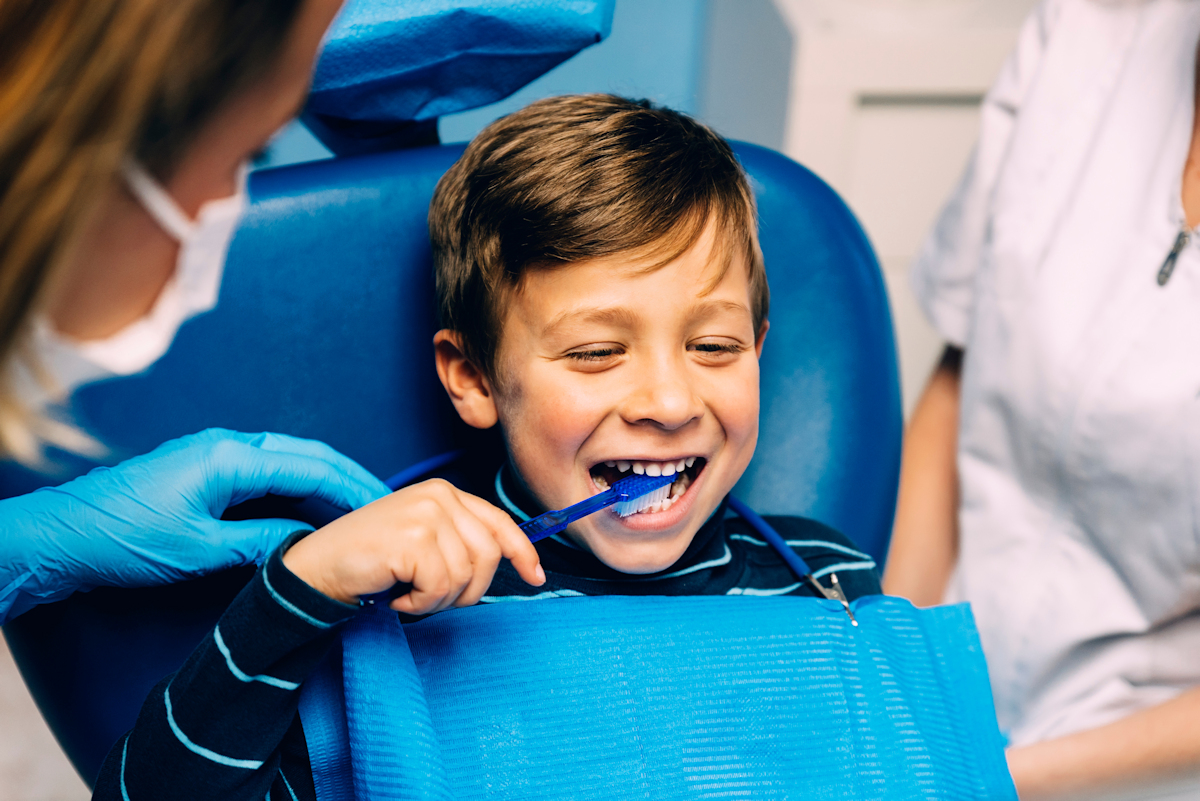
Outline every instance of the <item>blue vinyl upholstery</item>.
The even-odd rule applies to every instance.
[[[464,441],[463,425],[456,420],[432,368],[431,337],[435,330],[426,211],[435,183],[462,148],[445,146],[326,161],[256,173],[251,182],[253,205],[232,247],[218,309],[184,326],[171,353],[144,375],[84,388],[77,397],[77,418],[113,448],[112,461],[149,450],[166,439],[214,426],[251,431],[271,430],[324,440],[383,477]],[[876,258],[853,216],[832,190],[810,172],[774,152],[745,144],[736,146],[759,195],[762,241],[772,290],[771,327],[763,359],[763,408],[758,454],[736,491],[759,512],[808,515],[841,529],[882,562],[895,502],[902,418],[889,310]],[[250,574],[244,570],[170,587],[142,590],[100,589],[33,610],[6,627],[6,635],[31,691],[70,758],[90,783],[110,745],[132,724],[149,687],[180,665]],[[49,477],[8,465],[0,465],[0,495],[9,496],[83,473],[91,464],[64,456],[62,472]]]

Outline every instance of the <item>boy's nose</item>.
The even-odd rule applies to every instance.
[[[651,425],[669,431],[676,430],[701,417],[704,412],[704,405],[685,376],[674,370],[661,368],[647,371],[636,389],[627,396],[621,410],[621,415],[627,423],[639,425]]]

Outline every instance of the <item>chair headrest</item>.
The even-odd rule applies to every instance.
[[[332,28],[318,64],[304,120],[331,150],[341,155],[394,148],[427,131],[440,116],[497,102],[610,33],[615,0],[405,0],[351,0]]]

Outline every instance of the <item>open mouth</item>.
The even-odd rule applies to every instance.
[[[602,493],[622,478],[635,474],[676,476],[674,482],[650,493],[615,505],[615,510],[622,518],[644,512],[664,512],[684,495],[706,465],[706,458],[691,456],[668,461],[622,460],[601,462],[590,468],[590,474],[594,483]]]

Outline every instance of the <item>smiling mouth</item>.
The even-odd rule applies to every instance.
[[[607,461],[596,464],[589,471],[595,485],[602,493],[621,479],[634,474],[659,475],[675,475],[677,479],[669,485],[639,498],[616,504],[615,511],[623,518],[639,513],[665,512],[683,495],[703,470],[707,462],[703,457],[692,456],[669,461],[625,460]]]

